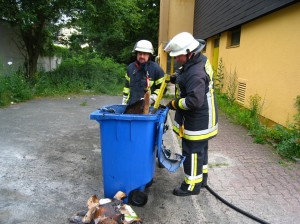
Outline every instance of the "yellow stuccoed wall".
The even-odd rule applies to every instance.
[[[195,0],[160,0],[160,14],[159,37],[159,50],[158,48],[159,63],[165,72],[167,69],[167,55],[163,50],[168,41],[177,34],[184,31],[188,32],[193,33],[193,28],[194,10]]]
[[[244,106],[249,107],[249,97],[258,94],[264,102],[263,106],[262,115],[272,121],[286,126],[288,121],[293,122],[293,117],[297,112],[294,105],[296,96],[300,94],[300,8],[300,4],[298,3],[243,25],[241,29],[241,38],[239,47],[231,48],[227,48],[227,32],[223,32],[220,37],[219,52],[219,59],[222,58],[225,69],[225,76],[236,71],[239,80],[246,83],[245,102]],[[194,0],[161,0],[160,5],[161,9],[160,14],[159,43],[158,55],[160,64],[166,72],[167,67],[167,55],[163,50],[166,43],[177,33],[185,31],[193,33]],[[213,63],[213,37],[207,40],[207,45],[205,54]]]
[[[288,121],[292,123],[293,117],[297,112],[294,105],[296,96],[300,94],[300,4],[296,4],[246,24],[241,27],[241,33],[240,46],[233,48],[227,48],[227,32],[222,33],[220,38],[219,53],[219,59],[222,58],[225,69],[225,75],[232,73],[236,70],[237,76],[239,79],[246,82],[245,106],[249,108],[249,97],[258,94],[264,102],[261,115],[275,122],[286,126]],[[205,54],[212,62],[213,58],[213,37],[207,41],[207,49]]]
[[[170,6],[169,21],[173,21],[169,24],[168,39],[172,38],[177,34],[184,31],[188,32],[193,33],[193,29],[194,11],[194,0],[171,0],[170,2]]]

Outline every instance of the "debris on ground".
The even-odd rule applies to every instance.
[[[69,219],[70,223],[83,224],[141,224],[143,220],[141,220],[130,206],[124,203],[122,199],[127,197],[125,193],[121,191],[118,191],[112,200],[108,198],[100,199],[95,195],[92,196],[88,199],[87,204],[88,211],[86,212],[81,211],[76,213]]]

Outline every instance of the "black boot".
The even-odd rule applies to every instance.
[[[180,187],[178,187],[173,190],[173,194],[177,196],[185,196],[194,195],[198,195],[200,193],[200,189],[194,189],[193,191],[185,190],[184,190]]]
[[[200,191],[201,184],[196,184],[193,189],[194,190],[190,191],[187,189],[191,186],[190,185],[185,183],[185,181],[183,181],[180,187],[178,187],[173,190],[173,194],[177,196],[182,196],[197,195],[201,192]]]

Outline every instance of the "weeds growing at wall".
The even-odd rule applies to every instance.
[[[217,97],[219,108],[224,113],[229,117],[231,121],[237,124],[241,125],[245,127],[249,130],[249,134],[253,137],[253,142],[260,144],[269,144],[273,146],[278,154],[285,158],[293,160],[300,157],[300,137],[299,120],[292,124],[288,125],[288,128],[282,126],[278,124],[272,127],[268,127],[268,126],[260,122],[258,113],[259,109],[248,109],[244,107],[241,107],[238,103],[234,102],[230,104],[228,102],[228,97],[224,94],[218,94]],[[298,110],[296,117],[300,117],[300,111]]]
[[[218,65],[218,67],[216,71],[213,72],[216,74],[214,82],[214,88],[217,93],[221,93],[222,90],[224,85],[224,67],[222,58],[220,58]]]
[[[258,115],[261,114],[263,108],[263,104],[261,96],[260,96],[257,94],[250,96],[249,99],[249,108],[251,117],[256,118],[258,118]]]
[[[261,97],[257,94],[249,97],[249,108],[242,107],[235,100],[235,96],[237,88],[237,75],[236,70],[233,74],[229,74],[228,82],[224,84],[225,93],[217,92],[217,97],[219,109],[227,115],[233,123],[239,124],[247,128],[255,143],[272,145],[278,154],[285,158],[293,160],[300,158],[300,96],[297,96],[295,100],[295,106],[298,111],[294,118],[295,122],[287,126],[289,127],[284,127],[278,124],[272,127],[269,127],[260,121],[260,115],[263,109],[264,102]],[[225,69],[222,61],[222,65],[219,68]],[[224,74],[223,71],[218,71],[219,74]]]
[[[236,70],[232,73],[231,71],[228,75],[227,79],[227,83],[224,85],[226,90],[226,95],[230,104],[233,104],[235,102],[236,98],[236,93],[238,85],[237,78],[237,74]]]
[[[289,158],[299,158],[300,160],[300,96],[298,95],[295,100],[295,106],[297,110],[297,114],[294,117],[295,122],[290,124],[289,123],[288,129],[286,129],[280,126],[277,126],[276,129],[280,135],[280,141],[277,143],[276,148],[279,154]]]

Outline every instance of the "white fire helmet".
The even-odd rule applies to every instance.
[[[153,55],[154,51],[153,47],[151,42],[147,40],[141,40],[137,42],[134,47],[132,52],[144,52],[149,53]]]
[[[191,52],[197,48],[200,44],[200,49],[197,50],[200,51],[205,47],[205,41],[203,40],[198,40],[193,37],[190,33],[186,32],[182,32],[173,37],[168,43],[164,49],[164,51],[168,52],[170,56],[175,57],[179,55],[185,55]]]

